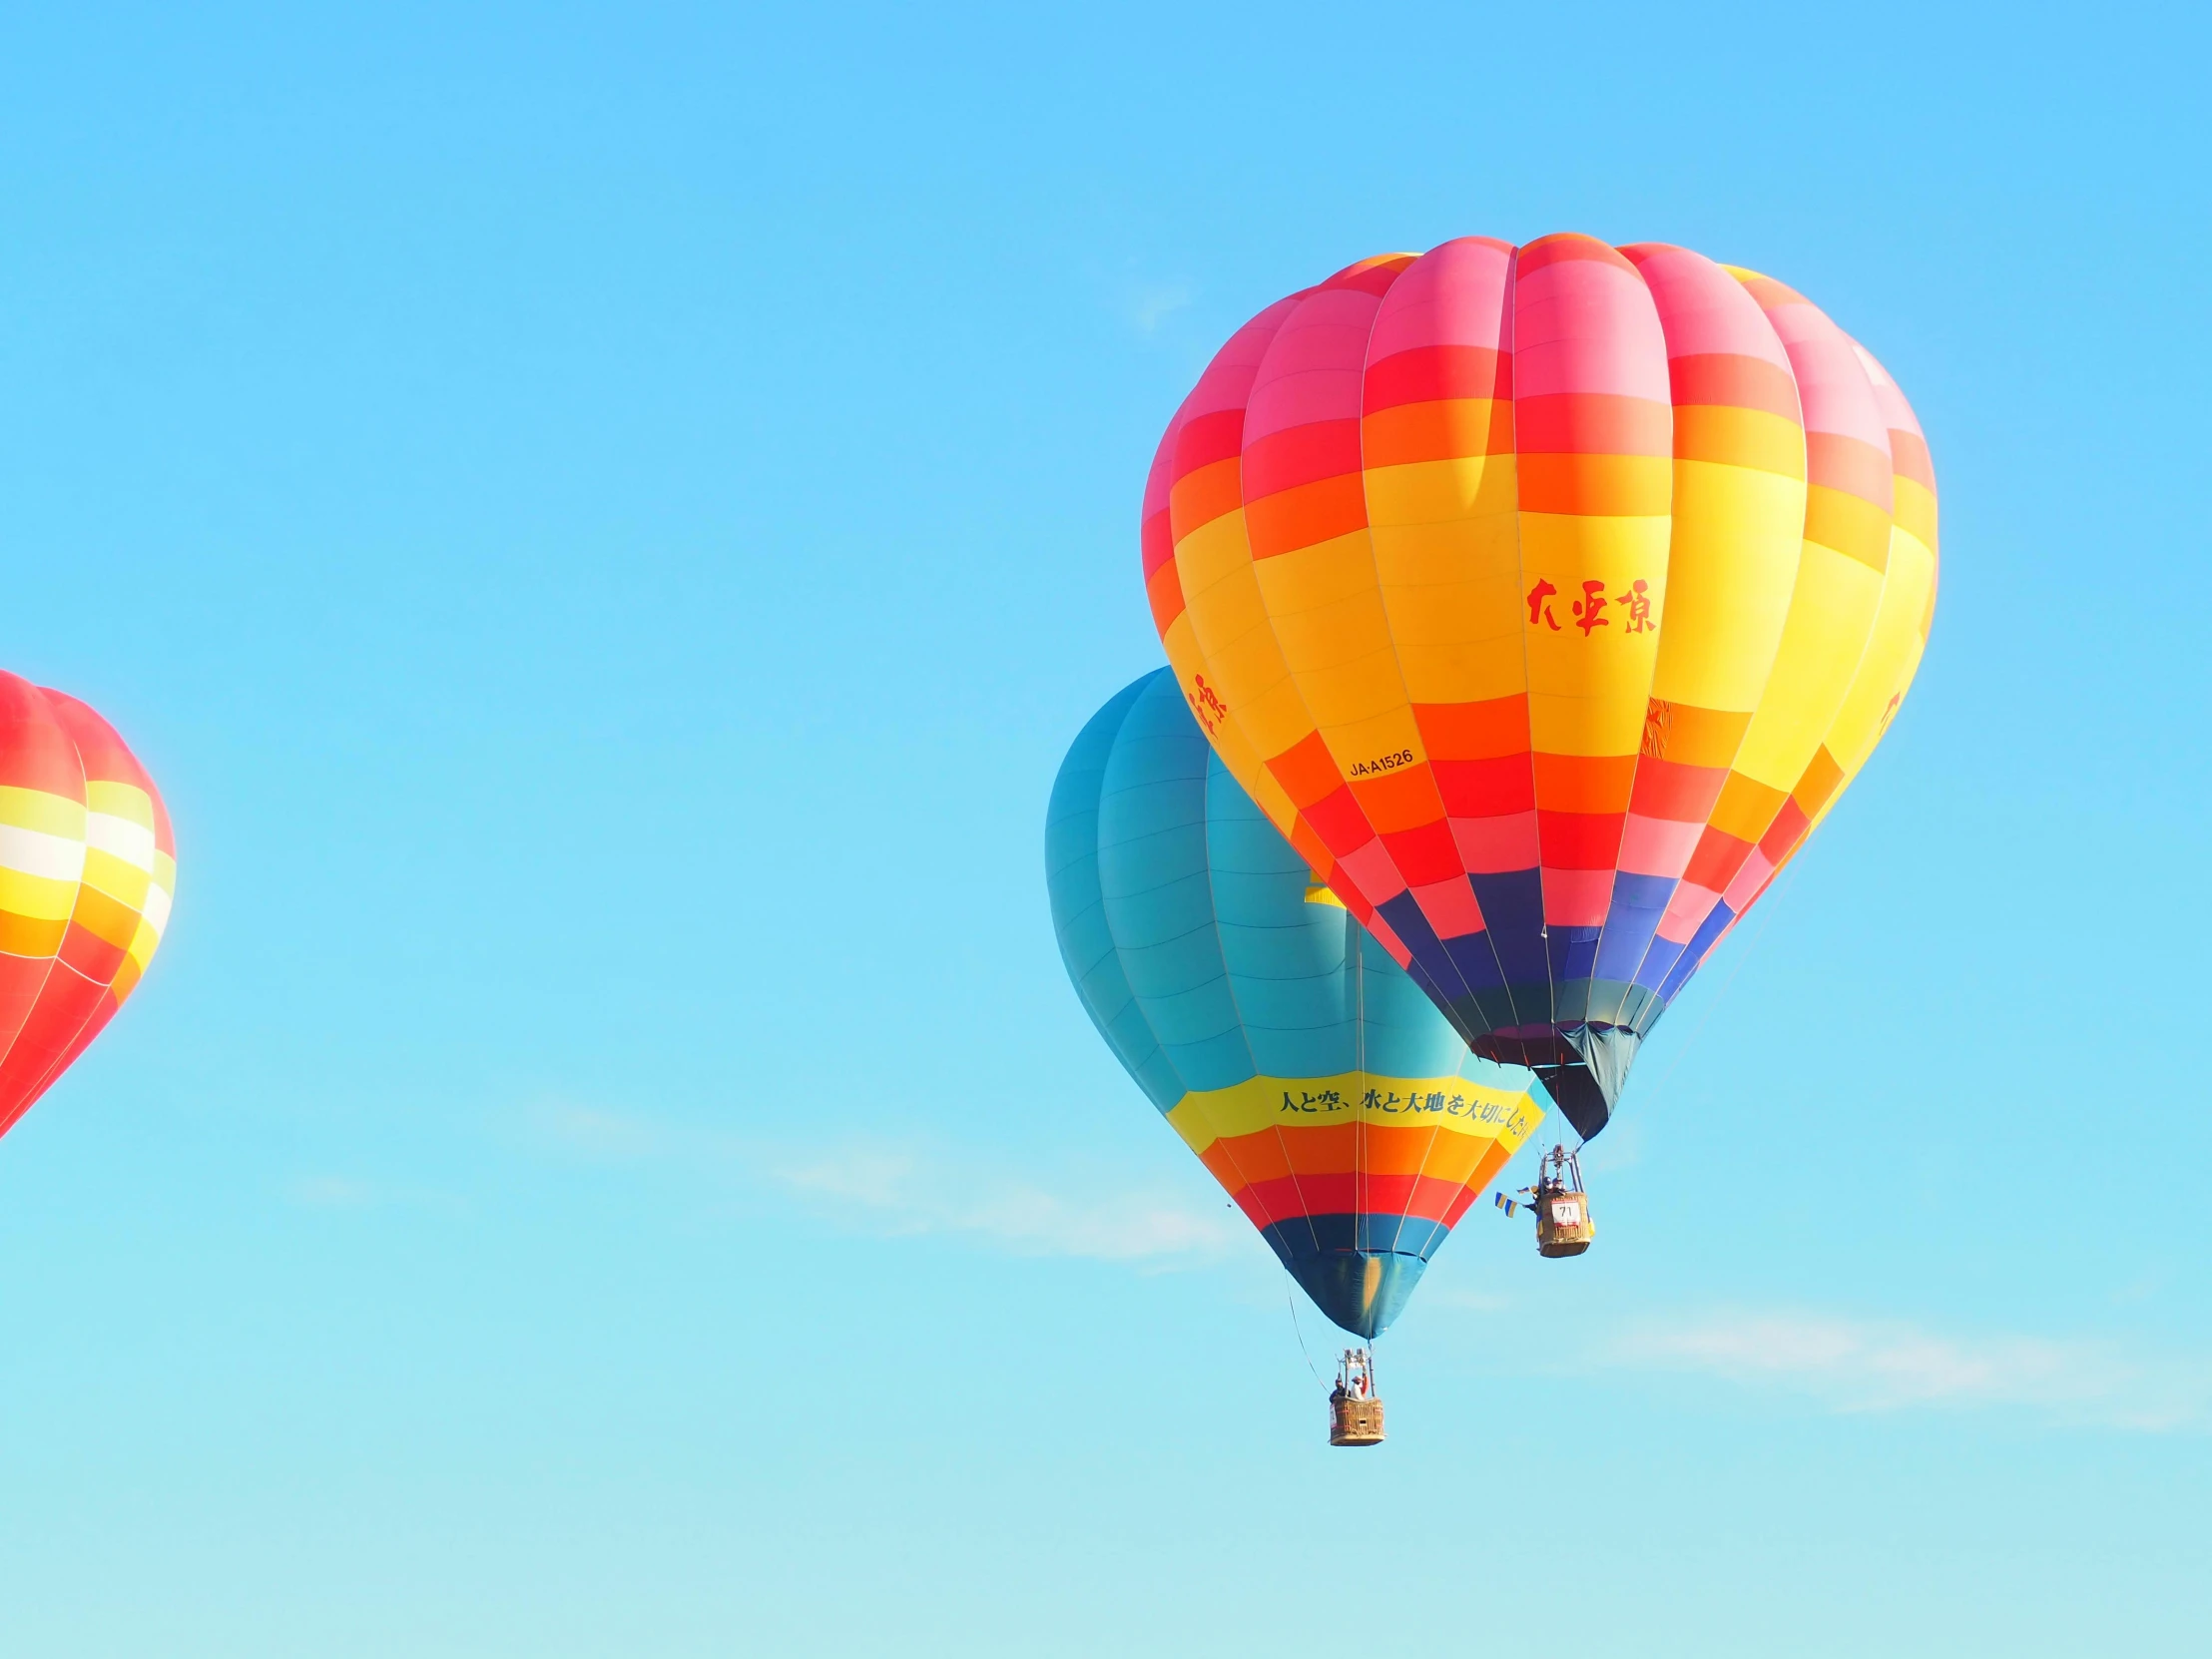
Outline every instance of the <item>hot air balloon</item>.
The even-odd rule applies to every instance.
[[[174,846],[168,816],[152,781],[111,727],[83,703],[0,671],[0,1134],[13,1125],[104,1028],[145,972],[165,927],[175,886]]]
[[[1141,544],[1152,613],[1183,692],[1221,758],[1270,819],[1483,1056],[1532,1066],[1583,1138],[1605,1126],[1641,1040],[1723,932],[1746,910],[1861,769],[1903,700],[1922,657],[1936,590],[1936,488],[1928,448],[1904,394],[1869,354],[1792,288],[1679,248],[1553,235],[1520,248],[1478,237],[1362,262],[1263,310],[1226,343],[1168,425],[1146,487]]]
[[[1050,906],[1064,962],[1088,1013],[1122,1064],[1250,1219],[1322,1312],[1343,1329],[1371,1339],[1393,1319],[1451,1227],[1542,1118],[1541,1094],[1528,1073],[1476,1058],[1403,973],[1319,882],[1210,750],[1167,668],[1127,686],[1089,721],[1067,755],[1052,792],[1046,834]]]

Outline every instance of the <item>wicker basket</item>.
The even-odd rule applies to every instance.
[[[1535,1204],[1537,1241],[1540,1256],[1553,1259],[1576,1256],[1587,1251],[1595,1235],[1585,1194],[1574,1189],[1545,1193]]]
[[[1368,1446],[1381,1443],[1384,1439],[1382,1402],[1377,1398],[1362,1398],[1345,1395],[1332,1397],[1330,1443],[1334,1446]]]

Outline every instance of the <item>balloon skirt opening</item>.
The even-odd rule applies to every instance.
[[[1287,1267],[1320,1311],[1341,1329],[1368,1340],[1377,1336],[1398,1317],[1426,1266],[1419,1256],[1393,1252],[1325,1251],[1282,1252]]]

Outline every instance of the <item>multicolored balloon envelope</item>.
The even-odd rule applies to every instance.
[[[1742,915],[1866,762],[1914,679],[1934,611],[1937,512],[1930,453],[1904,395],[1873,358],[1809,301],[1777,281],[1666,245],[1612,246],[1562,234],[1519,247],[1477,238],[1363,262],[1262,311],[1222,348],[1166,430],[1144,498],[1143,559],[1155,620],[1183,692],[1223,760],[1278,828],[1483,1056],[1533,1066],[1585,1138],[1604,1126],[1639,1043],[1724,931]]]
[[[0,1134],[15,1123],[105,1026],[141,978],[166,926],[175,885],[174,845],[167,812],[150,778],[107,722],[79,701],[0,672]]]
[[[1415,986],[1330,895],[1212,752],[1166,668],[1125,688],[1088,723],[1065,759],[1052,794],[1046,830],[1049,897],[1064,962],[1095,1024],[1126,1068],[1258,1228],[1322,1311],[1343,1329],[1371,1338],[1394,1318],[1449,1229],[1542,1118],[1541,1091],[1528,1072],[1476,1058]]]

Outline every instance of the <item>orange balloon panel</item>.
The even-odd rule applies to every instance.
[[[1789,287],[1678,248],[1555,235],[1520,248],[1481,238],[1366,261],[1261,312],[1223,347],[1168,427],[1146,488],[1143,563],[1154,615],[1182,689],[1227,767],[1484,1057],[1534,1066],[1585,1136],[1603,1126],[1639,1042],[1689,975],[1864,763],[1910,685],[1933,612],[1936,494],[1926,444],[1896,383],[1825,315]]]
[[[83,703],[0,672],[0,1133],[11,1127],[104,1027],[144,973],[166,925],[175,886],[174,844],[167,812],[151,780],[111,727]]]

